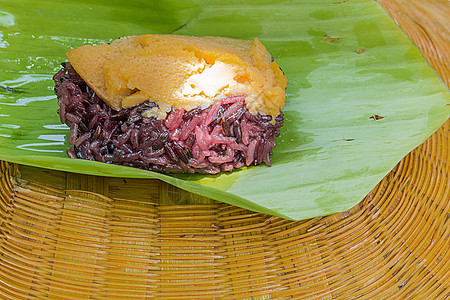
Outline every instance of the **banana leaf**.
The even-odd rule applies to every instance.
[[[269,1],[175,0],[164,1],[72,0],[0,0],[0,159],[32,166],[95,175],[140,178],[157,178],[188,191],[252,210],[297,220],[340,212],[355,205],[409,152],[429,137],[449,116],[449,92],[415,46],[374,0]],[[146,33],[164,33],[190,35],[209,35],[245,39],[259,38],[282,68],[289,80],[285,110],[285,123],[272,157],[272,168],[262,165],[219,175],[166,175],[125,167],[67,158],[65,152],[68,148],[68,128],[60,123],[51,78],[65,59],[64,54],[68,49],[86,44],[104,43],[120,37]]]

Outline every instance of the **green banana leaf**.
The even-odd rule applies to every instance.
[[[449,92],[412,43],[374,0],[269,1],[175,0],[166,1],[70,0],[0,0],[0,159],[32,166],[95,175],[140,178],[157,178],[191,192],[252,210],[297,220],[343,211],[358,203],[405,155],[429,137],[450,115]],[[272,157],[273,167],[259,166],[214,176],[194,175],[170,176],[131,168],[66,158],[69,128],[60,124],[51,78],[65,59],[65,50],[82,45],[108,42],[119,37],[145,33],[168,33],[188,35],[210,35],[246,39],[260,38],[282,68],[289,80],[285,110],[285,124]]]

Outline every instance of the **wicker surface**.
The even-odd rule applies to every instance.
[[[450,297],[450,253],[449,120],[432,137],[402,160],[361,203],[344,213],[304,221],[294,222],[256,213],[183,192],[159,181],[94,177],[40,169],[1,162],[0,170],[0,299],[313,299],[444,299]],[[444,0],[422,1],[399,0],[393,1],[379,1],[412,38],[446,83],[450,83],[448,40],[448,2]]]

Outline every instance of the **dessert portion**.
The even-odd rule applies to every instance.
[[[61,121],[71,127],[69,142],[72,146],[68,153],[69,157],[86,159],[141,168],[161,172],[194,172],[214,174],[264,162],[270,166],[270,156],[283,122],[283,111],[287,79],[259,40],[248,41],[214,37],[195,37],[168,35],[143,35],[121,38],[111,43],[94,46],[86,45],[66,52],[69,62],[62,63],[62,68],[54,77]]]

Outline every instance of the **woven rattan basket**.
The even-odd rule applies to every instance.
[[[450,297],[450,253],[449,120],[431,138],[408,155],[355,207],[343,213],[302,221],[294,222],[249,211],[184,192],[157,180],[145,180],[97,177],[41,169],[3,162],[0,166],[0,299],[294,299],[444,299]],[[391,1],[379,1],[418,46],[446,83],[450,83],[448,25],[449,6],[446,0],[420,1],[399,0]]]

